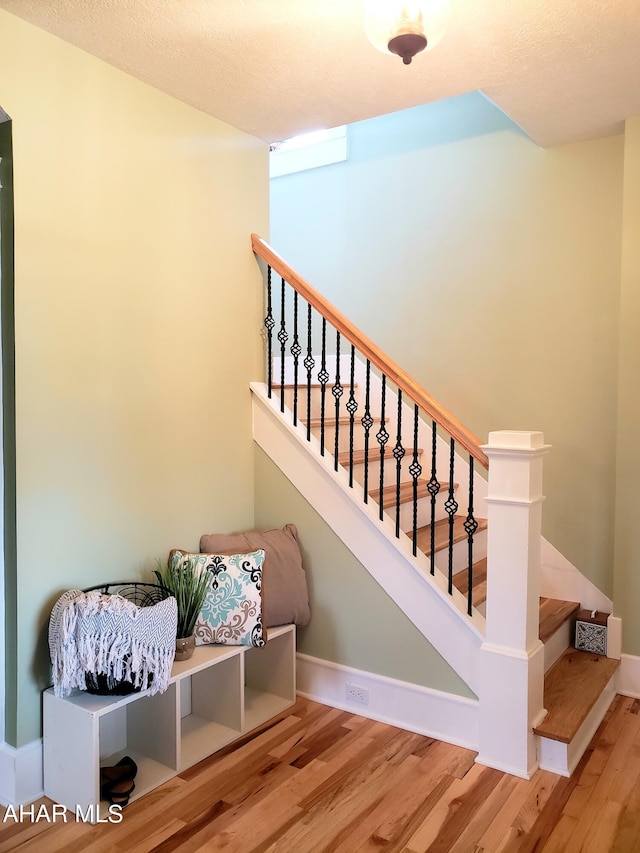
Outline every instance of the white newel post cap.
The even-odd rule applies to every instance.
[[[542,467],[543,457],[552,447],[544,443],[544,434],[540,431],[526,431],[503,430],[490,432],[488,444],[481,447],[491,462],[489,470],[489,493],[486,500],[489,504],[494,500],[510,501],[515,500],[523,501],[542,500]]]
[[[551,445],[545,445],[543,432],[536,431],[500,430],[490,432],[488,438],[488,443],[482,446],[483,451],[488,455],[491,455],[491,451],[499,450],[522,451],[529,451],[546,453],[550,449]]]

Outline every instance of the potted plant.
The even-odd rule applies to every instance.
[[[177,613],[176,660],[185,660],[191,657],[195,648],[195,638],[194,634],[195,624],[202,607],[209,584],[210,576],[208,572],[197,570],[197,558],[191,557],[184,558],[179,554],[171,554],[166,565],[155,570],[156,578],[163,589],[177,600]]]

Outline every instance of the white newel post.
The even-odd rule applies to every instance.
[[[480,721],[478,762],[528,779],[537,767],[536,747],[532,729],[543,717],[544,646],[539,639],[539,592],[543,457],[550,448],[544,441],[542,432],[500,431],[489,433],[489,443],[482,448],[489,458],[486,635],[480,654]]]

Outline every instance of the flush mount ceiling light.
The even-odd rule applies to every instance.
[[[420,52],[431,48],[440,41],[446,28],[449,12],[449,0],[374,0],[370,1],[365,16],[365,31],[372,44],[380,51],[400,56],[406,65],[410,64],[414,56]]]

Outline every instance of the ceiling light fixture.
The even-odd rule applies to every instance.
[[[435,46],[443,36],[448,21],[449,7],[448,0],[390,0],[373,0],[369,3],[365,17],[365,31],[372,44],[380,51],[400,56],[407,66],[418,53]]]

